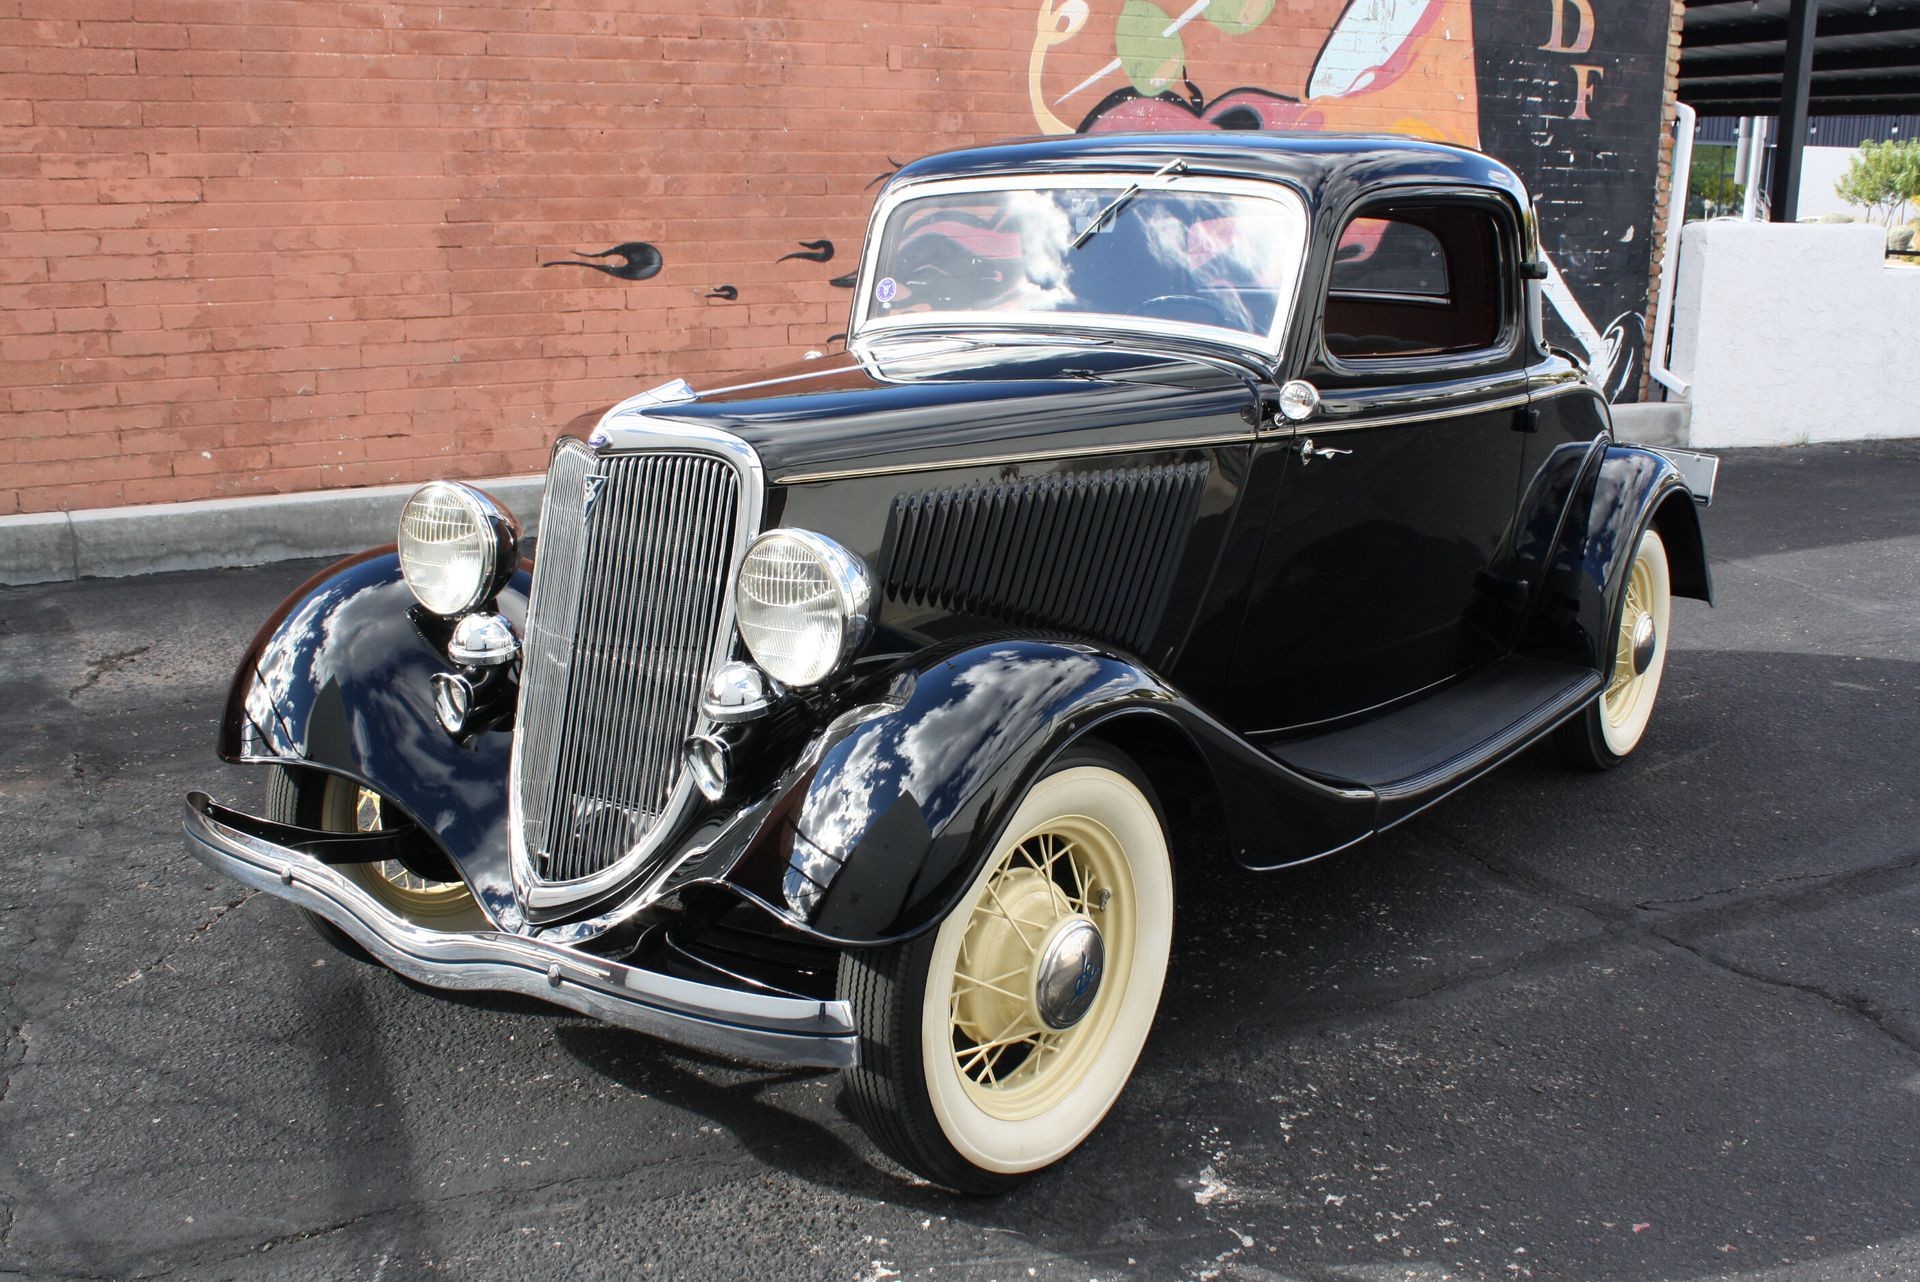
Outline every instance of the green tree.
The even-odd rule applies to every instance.
[[[1744,187],[1736,181],[1734,174],[1735,149],[1730,146],[1703,146],[1695,149],[1688,178],[1688,202],[1687,217],[1692,218],[1712,218],[1740,207]]]
[[[1901,208],[1910,200],[1920,199],[1920,139],[1888,142],[1867,141],[1862,143],[1848,170],[1835,185],[1836,193],[1848,203],[1865,207],[1870,218],[1877,216],[1889,226]]]

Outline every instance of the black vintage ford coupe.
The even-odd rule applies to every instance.
[[[1696,508],[1711,472],[1612,440],[1608,408],[1578,362],[1545,344],[1539,292],[1548,271],[1523,185],[1483,154],[1401,139],[1216,133],[1068,138],[948,153],[905,166],[877,201],[844,351],[727,387],[656,387],[579,424],[553,451],[533,562],[509,513],[470,486],[436,481],[405,504],[396,544],[340,562],[299,589],[265,625],[239,669],[219,746],[225,759],[271,764],[265,818],[189,798],[187,846],[201,860],[298,905],[332,942],[434,986],[518,991],[689,1046],[751,1060],[846,1069],[855,1111],[884,1150],[936,1183],[991,1191],[1065,1157],[1100,1123],[1128,1080],[1155,1016],[1169,954],[1176,877],[1198,871],[1186,804],[1215,797],[1228,855],[1254,869],[1288,866],[1355,846],[1548,735],[1589,768],[1617,764],[1641,741],[1662,678],[1672,596],[1711,596]]]

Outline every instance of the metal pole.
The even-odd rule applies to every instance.
[[[1669,399],[1686,400],[1690,392],[1690,384],[1673,373],[1669,361],[1680,236],[1685,221],[1687,178],[1691,168],[1698,115],[1693,107],[1676,103],[1675,137],[1671,173],[1673,177],[1661,250],[1661,275],[1658,293],[1653,335],[1649,350],[1649,373],[1654,380],[1673,395]]]
[[[1768,131],[1768,118],[1755,116],[1752,120],[1752,129],[1748,145],[1747,169],[1743,175],[1744,192],[1741,219],[1747,222],[1757,221],[1758,215],[1760,189],[1765,165]]]
[[[1770,190],[1771,220],[1777,222],[1796,221],[1798,192],[1801,177],[1819,0],[1791,0],[1789,16],[1777,146]]]

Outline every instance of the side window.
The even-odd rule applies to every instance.
[[[1491,212],[1465,203],[1375,205],[1349,222],[1336,249],[1325,307],[1325,343],[1330,354],[1351,361],[1396,357],[1478,353],[1495,345],[1502,335],[1510,293],[1502,274],[1512,270],[1502,249],[1501,226]]]

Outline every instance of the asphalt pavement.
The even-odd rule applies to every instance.
[[[178,807],[189,787],[255,805],[263,779],[211,756],[230,666],[263,617],[313,564],[0,590],[0,1276],[354,1279],[1418,1279],[1920,1279],[1920,442],[1731,453],[1705,524],[1721,605],[1678,602],[1664,691],[1644,746],[1617,772],[1580,775],[1536,751],[1361,851],[1288,873],[1186,875],[1167,999],[1132,1087],[1092,1141],[1064,1166],[997,1200],[956,1198],[914,1182],[880,1156],[845,1116],[834,1076],[743,1070],[530,1002],[442,995],[332,953],[285,905],[218,878],[181,852]]]

